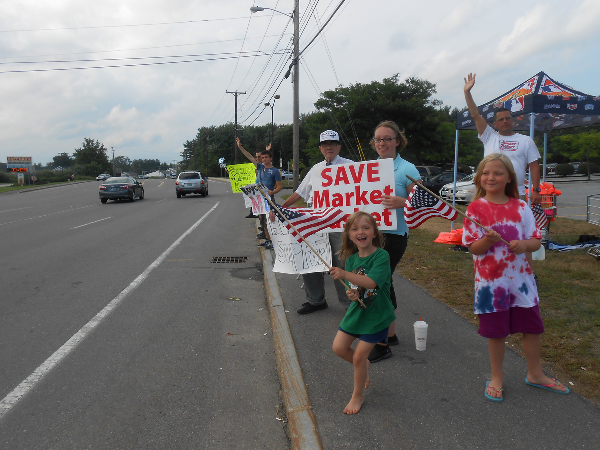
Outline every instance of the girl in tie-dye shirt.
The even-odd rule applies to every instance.
[[[523,348],[527,362],[528,372],[525,381],[529,385],[564,394],[568,393],[568,389],[556,380],[549,378],[543,373],[540,360],[541,337],[544,327],[539,311],[537,286],[534,280],[532,269],[526,258],[525,252],[533,252],[541,247],[541,235],[529,206],[519,199],[516,177],[512,164],[506,156],[495,152],[485,157],[479,165],[474,181],[477,189],[474,200],[467,209],[467,217],[464,221],[463,242],[473,255],[475,271],[475,293],[474,312],[479,317],[479,334],[487,338],[492,370],[491,380],[486,383],[485,398],[497,402],[503,401],[503,373],[502,368],[505,346],[505,339],[509,334],[523,333]]]

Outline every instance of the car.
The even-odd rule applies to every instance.
[[[140,175],[136,178],[141,179],[146,179],[148,178],[147,175],[143,174]]]
[[[176,195],[178,199],[187,194],[198,194],[204,197],[208,195],[208,177],[203,177],[201,173],[197,171],[186,171],[180,173],[176,180],[175,187],[176,185]]]
[[[140,182],[131,177],[110,177],[99,186],[99,196],[102,203],[105,204],[109,200],[128,200],[133,202],[137,196],[140,200],[144,200],[144,187]]]
[[[454,172],[447,171],[449,172],[443,172],[433,177],[423,181],[423,185],[435,193],[437,193],[447,184],[454,181]],[[457,181],[461,180],[467,175],[457,171],[456,177]]]
[[[177,175],[176,173],[172,173],[170,177],[172,179],[177,179]]]
[[[104,173],[97,176],[96,180],[99,181],[103,181],[111,177],[111,175],[109,174]]]
[[[467,175],[457,182],[456,202],[468,204],[472,201],[476,191],[475,185],[473,181],[475,173]],[[448,202],[452,202],[453,196],[454,182],[444,185],[440,191],[441,197]]]
[[[282,180],[289,180],[293,179],[293,172],[285,170],[282,170],[280,171]]]
[[[420,175],[423,181],[427,180],[438,174],[443,172],[442,168],[436,166],[432,166],[418,165],[420,166],[415,166],[419,172]]]

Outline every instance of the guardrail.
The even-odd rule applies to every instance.
[[[592,195],[587,195],[587,222],[593,224],[600,225],[600,194],[596,194]]]

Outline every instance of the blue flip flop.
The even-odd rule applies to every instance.
[[[503,396],[496,398],[491,396],[487,393],[487,389],[490,382],[491,381],[487,381],[486,384],[486,389],[484,392],[485,397],[489,400],[495,402],[502,402],[503,400]],[[493,387],[490,388],[494,390],[494,391],[502,393],[503,392],[503,388],[499,390]]]
[[[527,378],[526,376],[525,382],[527,385],[547,390],[560,394],[564,395],[570,393],[569,388],[565,386],[566,390],[565,391],[555,390],[557,389],[552,389],[552,387],[561,384],[557,379],[551,378],[554,382],[554,384],[545,385],[530,383]]]

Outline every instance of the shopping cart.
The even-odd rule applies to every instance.
[[[547,225],[543,231],[542,229],[542,242],[543,244],[547,242],[549,238],[550,230],[550,225],[551,223],[557,215],[557,195],[552,193],[545,193],[541,192],[541,205],[548,219]]]

